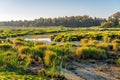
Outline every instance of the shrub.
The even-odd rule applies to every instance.
[[[102,24],[101,22],[101,27],[114,27],[114,23],[112,22],[103,22]]]
[[[106,51],[102,49],[98,49],[94,47],[81,47],[76,50],[76,55],[77,55],[82,58],[85,59],[90,59],[88,58],[93,59],[102,59],[107,58],[107,56]]]
[[[50,64],[53,60],[54,62],[54,60],[57,55],[55,52],[48,50],[45,52],[44,61],[44,62],[46,66],[50,66]]]

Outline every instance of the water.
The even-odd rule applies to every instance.
[[[25,38],[26,41],[36,41],[34,40],[40,41],[51,42],[51,39],[49,38],[36,38],[38,39],[34,38]]]
[[[51,39],[49,38],[23,38],[27,41],[36,41],[34,40],[46,42],[50,43],[51,41]],[[13,38],[8,38],[12,41],[15,39]],[[4,41],[6,39],[0,39],[0,40]]]

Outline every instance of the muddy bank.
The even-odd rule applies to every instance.
[[[120,80],[120,67],[114,66],[116,65],[111,65],[103,62],[91,63],[85,61],[81,62],[77,63],[79,62],[72,61],[72,62],[67,63],[67,66],[65,70],[63,70],[66,78],[69,80]]]

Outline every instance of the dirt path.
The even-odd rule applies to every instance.
[[[63,69],[64,75],[66,79],[71,80],[84,80],[84,79],[77,75],[73,72],[65,69]]]
[[[89,64],[91,65],[87,64],[78,63],[73,61],[71,65],[73,66],[77,66],[75,67],[75,71],[74,69],[72,70],[64,70],[65,76],[68,80],[120,80],[115,78],[116,77],[111,77],[111,75],[101,71],[97,70],[96,69],[95,67],[99,66],[94,64],[94,65]],[[105,66],[102,64],[101,64],[101,65]]]

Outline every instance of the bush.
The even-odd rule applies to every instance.
[[[77,54],[80,58],[87,59],[103,59],[107,58],[107,56],[106,51],[102,49],[98,49],[94,47],[81,47],[76,50],[76,56]]]
[[[107,28],[108,27],[114,27],[114,23],[112,22],[103,22],[102,24],[101,22],[101,27]]]
[[[44,62],[46,66],[50,66],[50,64],[53,60],[54,62],[54,60],[57,55],[55,52],[48,50],[45,52],[44,61]]]

